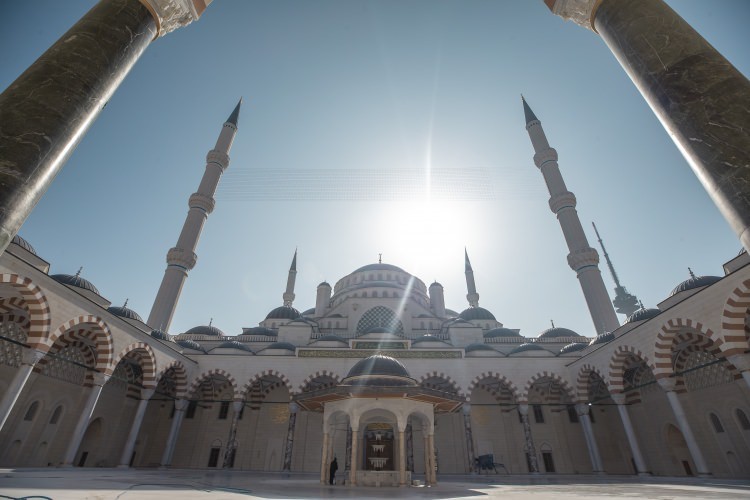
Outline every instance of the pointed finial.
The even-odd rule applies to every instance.
[[[465,246],[465,270],[468,271],[473,271],[468,255],[467,249]]]
[[[551,320],[551,324],[552,328],[555,328],[554,322],[551,318],[550,322]]]
[[[641,300],[639,300],[640,309],[643,310],[645,310],[645,308]]]
[[[126,298],[124,303],[122,307],[125,308],[126,308],[129,300],[129,298]]]
[[[295,271],[296,273],[297,255],[297,248],[295,248],[295,250],[292,262],[290,269],[290,271]]]
[[[210,318],[209,327],[213,325],[212,324],[213,318]]]
[[[81,273],[83,269],[83,266],[82,265],[76,273],[75,276],[77,278],[79,278]]]
[[[539,121],[531,109],[528,105],[523,95],[521,95],[525,118],[527,124],[531,122],[532,121]]]
[[[238,119],[241,105],[243,101],[243,98],[241,97],[235,108],[229,117],[226,122],[233,124],[236,128],[238,125]]]
[[[382,262],[382,253],[379,253],[379,258],[378,263],[381,264]]]
[[[690,275],[693,280],[694,278],[695,280],[696,276],[690,267],[688,267],[688,270]]]

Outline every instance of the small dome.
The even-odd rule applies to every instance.
[[[268,346],[264,349],[276,349],[294,351],[296,350],[296,348],[293,344],[286,342],[274,342]]]
[[[296,319],[300,317],[300,312],[296,309],[290,306],[281,306],[272,310],[266,317],[266,319],[287,319],[292,320]]]
[[[591,345],[603,344],[614,340],[614,333],[609,332],[605,332],[598,335],[588,343]]]
[[[330,342],[331,341],[342,342],[346,343],[346,341],[342,338],[336,335],[332,334],[328,334],[320,337],[315,341],[326,341]]]
[[[550,352],[545,349],[539,345],[535,343],[525,343],[520,345],[511,351],[509,355],[527,351],[541,351]]]
[[[90,291],[100,296],[98,289],[89,281],[77,275],[60,274],[51,275],[51,278],[60,283]]]
[[[266,336],[277,337],[278,333],[274,330],[269,328],[258,326],[260,327],[247,328],[243,328],[242,335],[251,335]]]
[[[182,347],[194,350],[199,351],[205,352],[201,345],[194,341],[190,340],[180,340],[176,343]]]
[[[631,323],[635,322],[644,321],[651,319],[657,316],[661,313],[661,310],[657,308],[644,308],[636,311],[632,314],[626,319],[625,323]]]
[[[380,263],[376,263],[361,267],[354,271],[354,273],[370,271],[390,271],[406,273],[403,269],[393,265]]]
[[[320,287],[324,287],[322,286],[328,287],[330,288],[331,286],[328,282],[324,281],[317,286]]]
[[[173,341],[169,335],[167,333],[157,329],[158,330],[154,330],[149,334],[153,337],[164,341]]]
[[[28,242],[28,241],[18,235],[17,235],[13,237],[12,242],[13,243],[23,248],[34,255],[38,255],[34,249]]]
[[[483,334],[484,338],[514,337],[521,337],[520,332],[506,328],[496,328],[488,331]]]
[[[469,345],[465,347],[465,351],[466,353],[474,351],[491,351],[498,352],[497,350],[486,344],[479,343],[475,343]]]
[[[722,278],[715,276],[694,276],[684,281],[675,287],[670,294],[670,297],[684,291],[703,287],[708,286],[717,282]]]
[[[315,312],[315,308],[311,308],[306,310],[301,313],[302,316],[313,316]]]
[[[564,346],[559,350],[560,354],[566,354],[575,352],[580,351],[586,348],[588,344],[581,342],[574,342]]]
[[[219,345],[217,348],[229,348],[241,350],[248,352],[253,353],[250,347],[237,341],[228,341]]]
[[[461,312],[459,316],[463,319],[468,321],[475,320],[490,320],[495,321],[496,319],[494,315],[489,311],[483,308],[479,307],[471,307]]]
[[[363,376],[389,376],[410,377],[410,376],[403,364],[391,357],[379,354],[362,359],[353,366],[348,373],[347,378]]]
[[[438,283],[440,282],[434,281],[430,286],[430,288],[434,287],[438,287],[443,288],[442,284]]]
[[[139,321],[143,323],[143,319],[136,312],[131,309],[124,306],[119,307],[111,306],[106,310],[116,316]]]
[[[203,335],[210,336],[225,337],[224,333],[216,327],[211,325],[206,325],[202,326],[197,326],[183,333],[189,335]]]
[[[546,339],[565,337],[580,337],[579,334],[569,329],[560,327],[553,327],[542,332],[539,336],[539,338],[548,338]]]

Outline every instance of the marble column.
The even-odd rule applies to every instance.
[[[352,486],[356,485],[356,474],[358,467],[358,445],[359,439],[357,430],[352,429],[352,438],[351,463],[350,476],[349,481]]]
[[[406,483],[406,469],[405,436],[405,432],[402,430],[398,430],[399,454],[399,485],[403,487]]]
[[[118,467],[123,468],[129,468],[137,437],[139,433],[146,410],[150,399],[156,390],[152,388],[148,389],[141,389],[140,400],[131,427]]]
[[[406,468],[410,471],[414,471],[414,453],[413,446],[413,429],[411,424],[407,424],[405,432],[406,440]]]
[[[604,470],[595,436],[593,430],[589,414],[590,410],[590,406],[587,404],[576,404],[575,408],[581,423],[592,465],[592,470],[594,474],[603,474]]]
[[[424,436],[424,456],[425,478],[425,485],[430,485],[430,479],[431,461],[429,443],[429,435],[425,433]]]
[[[62,467],[73,467],[73,462],[89,423],[99,397],[104,386],[110,377],[100,372],[93,373],[93,384],[90,390],[89,395],[74,430],[63,460]]]
[[[185,415],[185,412],[190,402],[184,399],[174,400],[175,409],[170,430],[164,450],[160,466],[162,469],[171,466],[173,455],[180,429]]]
[[[436,475],[437,471],[435,465],[435,455],[434,436],[434,432],[429,435],[429,463],[430,461],[429,478],[430,476],[429,484],[432,485],[436,484]]]
[[[283,471],[287,472],[291,471],[294,437],[297,416],[299,407],[296,403],[293,402],[289,404],[289,415],[287,435],[286,437],[283,467]]]
[[[345,472],[351,470],[351,462],[352,454],[351,456],[352,440],[352,430],[348,426],[346,437],[346,450],[345,455],[346,453],[345,464]]]
[[[529,405],[525,403],[518,405],[518,410],[521,417],[524,434],[525,443],[524,450],[526,454],[528,465],[531,473],[539,473],[539,468],[529,420],[528,415]]]
[[[0,157],[4,161],[0,174],[0,254],[4,251],[56,175],[118,87],[153,39],[197,19],[205,9],[207,0],[106,0],[98,3],[43,54],[0,95],[0,108],[2,112],[2,132],[0,136]],[[144,116],[151,110],[143,110]]]
[[[556,0],[551,7],[555,13],[589,29],[595,29],[618,60],[656,115],[746,249],[750,248],[750,149],[750,81],[662,0]]]
[[[688,447],[691,456],[697,469],[697,476],[711,476],[710,472],[687,419],[677,393],[675,391],[676,379],[672,378],[662,378],[657,381],[665,392],[678,424]]]
[[[44,357],[44,353],[31,348],[24,348],[21,354],[21,364],[11,380],[5,393],[0,403],[0,430],[2,430],[10,415],[31,374],[36,363]]]
[[[638,475],[650,475],[641,452],[634,429],[631,422],[625,401],[625,395],[621,393],[615,393],[610,395],[612,399],[616,404],[631,451]]]
[[[233,411],[232,419],[228,436],[226,449],[223,461],[222,468],[226,469],[234,467],[235,458],[237,447],[236,435],[239,417],[243,409],[245,403],[242,399],[241,401],[233,401],[232,407]]]
[[[321,463],[320,480],[321,484],[326,484],[328,479],[328,456],[329,436],[328,432],[324,432],[322,446]]]
[[[466,446],[467,451],[468,471],[471,473],[476,473],[474,446],[471,424],[471,417],[470,413],[471,409],[471,405],[467,403],[464,403],[463,408],[463,412]]]

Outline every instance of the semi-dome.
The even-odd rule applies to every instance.
[[[153,337],[164,341],[173,341],[171,337],[165,332],[161,330],[155,329],[149,334]]]
[[[641,308],[633,313],[626,319],[625,323],[632,323],[641,321],[645,321],[653,318],[659,315],[662,311],[657,308]]]
[[[200,344],[192,340],[189,340],[185,339],[183,340],[178,340],[176,343],[182,347],[198,351],[206,352],[205,351]]]
[[[12,243],[16,244],[34,255],[37,255],[36,251],[28,241],[16,234],[13,238]]]
[[[515,338],[522,337],[518,331],[506,328],[495,328],[490,330],[489,330],[483,334],[484,338],[489,338],[512,337],[517,337]]]
[[[574,342],[564,346],[559,350],[560,354],[567,354],[583,350],[589,345],[583,342]]]
[[[61,274],[50,275],[51,278],[60,283],[74,287],[90,291],[100,296],[98,289],[89,281],[83,278],[78,274],[75,275]]]
[[[391,357],[380,354],[378,354],[362,359],[353,366],[348,373],[347,378],[366,376],[385,376],[410,377],[409,373],[401,362]]]
[[[598,335],[589,342],[589,345],[603,344],[611,341],[615,339],[614,333],[609,332],[605,332]]]
[[[275,337],[279,334],[274,330],[266,327],[262,327],[258,326],[260,327],[244,328],[243,329],[242,335],[253,335]]]
[[[190,335],[201,335],[210,336],[225,337],[224,333],[216,327],[212,325],[195,326],[183,334]]]
[[[569,329],[560,327],[553,327],[542,332],[539,336],[539,338],[544,338],[548,339],[566,337],[580,337],[579,334]]]
[[[295,351],[296,347],[292,344],[287,342],[275,342],[264,348],[267,349],[273,349],[284,350]]]
[[[141,316],[131,309],[125,305],[121,306],[111,306],[106,310],[116,316],[139,321],[143,322]]]
[[[481,343],[475,343],[469,345],[464,348],[465,352],[468,353],[474,351],[491,351],[498,352],[497,350],[493,348],[489,345]]]
[[[541,351],[550,352],[545,349],[539,345],[535,343],[524,343],[512,350],[509,354],[510,355],[528,351]]]
[[[270,311],[266,317],[266,319],[284,319],[293,320],[299,318],[301,314],[298,310],[290,306],[280,306]]]
[[[463,319],[468,321],[475,320],[490,320],[495,321],[496,319],[494,315],[489,311],[483,308],[479,307],[471,307],[466,309],[459,314],[459,317]]]
[[[673,296],[678,293],[688,290],[704,287],[718,282],[722,278],[715,276],[692,276],[690,278],[677,285],[672,291],[669,296]]]
[[[387,271],[400,272],[405,273],[406,271],[396,266],[388,264],[378,263],[374,263],[376,264],[371,264],[361,267],[354,271],[354,273],[372,271]]]
[[[236,349],[248,352],[253,353],[252,349],[248,346],[240,342],[236,341],[226,341],[215,348],[229,348]]]

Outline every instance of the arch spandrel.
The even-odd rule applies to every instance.
[[[85,315],[69,320],[55,330],[51,336],[44,352],[54,348],[55,344],[62,338],[66,338],[72,336],[76,338],[87,338],[94,342],[96,353],[96,358],[95,369],[100,372],[105,373],[112,364],[114,349],[112,333],[109,327],[105,321],[97,316],[89,315]]]

